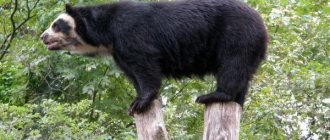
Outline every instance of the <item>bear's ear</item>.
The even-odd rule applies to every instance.
[[[73,7],[72,8],[71,4],[65,4],[65,9],[67,14],[72,15],[75,13]]]

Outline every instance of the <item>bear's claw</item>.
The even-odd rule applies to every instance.
[[[128,113],[130,116],[134,116],[134,113],[138,113],[136,114],[142,113],[149,109],[151,102],[151,101],[144,99],[136,98],[131,104],[129,108]]]
[[[222,92],[215,92],[208,94],[199,96],[198,98],[197,96],[196,102],[198,103],[205,104],[217,102],[225,102],[232,101],[233,99],[233,97]]]

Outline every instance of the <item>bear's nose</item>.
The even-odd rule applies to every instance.
[[[47,40],[48,36],[48,33],[43,33],[40,37],[40,39],[44,41]]]

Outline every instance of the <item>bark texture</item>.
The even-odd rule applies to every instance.
[[[163,118],[163,114],[161,109],[162,107],[161,101],[157,99],[153,101],[151,107],[147,112],[140,114],[134,114],[134,118],[136,125],[137,129],[138,137],[139,140],[167,140],[169,139],[168,136],[165,126]]]
[[[239,140],[240,116],[241,118],[242,107],[238,104],[234,102],[227,102],[225,103],[214,103],[206,105],[206,108],[204,114],[204,129],[203,140]]]

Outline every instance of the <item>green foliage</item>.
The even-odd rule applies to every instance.
[[[16,106],[5,104],[0,104],[0,117],[2,129],[0,129],[0,137],[4,139],[113,139],[109,134],[118,134],[118,138],[132,138],[135,134],[130,130],[122,131],[126,129],[122,123],[112,119],[112,113],[105,113],[99,110],[92,110],[92,102],[89,100],[82,100],[75,104],[61,103],[51,100],[44,100],[39,104],[26,104],[23,106]],[[90,122],[90,118],[96,116],[90,116],[90,111],[94,111],[97,118]],[[121,136],[123,132],[125,136]]]
[[[106,0],[98,0],[93,2],[86,0],[50,0],[48,1],[40,1],[31,14],[36,15],[20,28],[12,41],[8,52],[0,62],[0,139],[136,139],[135,129],[133,121],[126,113],[128,106],[135,96],[135,92],[132,86],[116,67],[111,58],[91,58],[69,55],[64,52],[48,52],[38,39],[40,34],[59,13],[63,11],[64,4],[69,2],[74,5],[84,5],[109,2]],[[268,28],[270,39],[267,59],[261,66],[251,85],[241,122],[241,139],[330,139],[330,59],[329,55],[330,49],[330,3],[326,0],[305,0],[297,1],[275,0],[246,0],[250,5],[258,10],[262,15]],[[203,106],[193,103],[197,96],[202,94],[206,94],[215,89],[214,77],[205,77],[204,81],[197,78],[179,80],[167,79],[163,81],[161,96],[163,100],[166,125],[172,139],[201,139],[203,122]],[[1,0],[0,5],[0,13],[3,17],[0,22],[0,43],[4,42],[12,27],[10,20],[10,15],[13,10],[13,3],[9,0]],[[19,1],[18,14],[14,16],[15,22],[20,23],[27,15],[27,9],[25,1]],[[29,0],[29,5],[31,6],[38,0]],[[1,45],[0,52],[4,49]]]
[[[330,115],[329,102],[323,102],[330,99],[330,74],[329,57],[330,45],[329,39],[330,34],[329,17],[329,3],[325,1],[320,0],[316,2],[307,0],[301,1],[271,1],[263,2],[256,0],[249,0],[254,7],[258,7],[262,14],[268,27],[270,38],[270,43],[267,61],[262,65],[257,77],[255,77],[246,106],[249,111],[245,110],[243,117],[243,130],[242,137],[248,139],[256,136],[262,139],[284,139],[288,137],[295,139],[310,139],[329,138]]]

